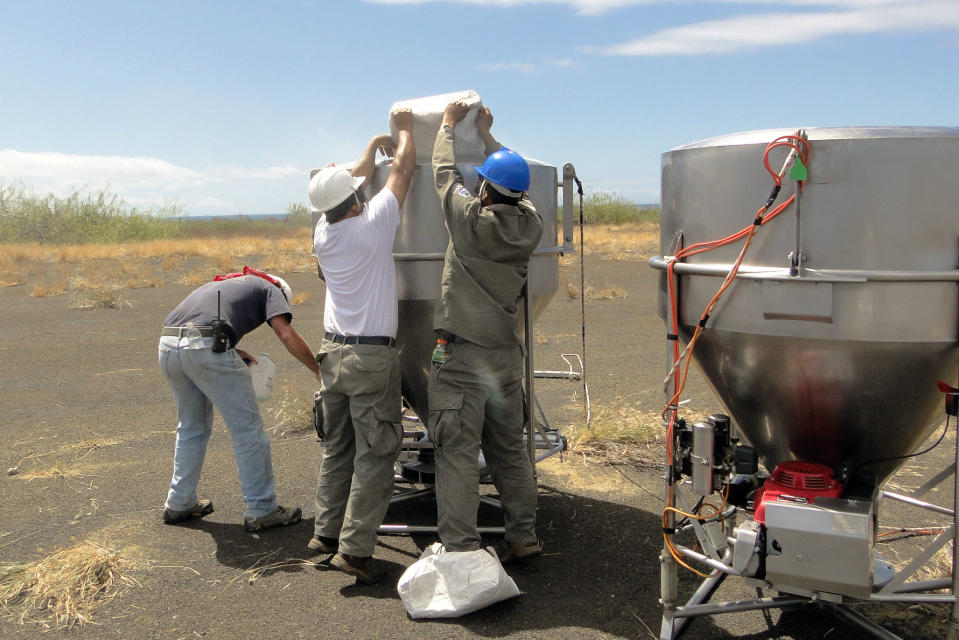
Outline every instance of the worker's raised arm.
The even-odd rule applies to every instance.
[[[392,140],[389,134],[382,134],[373,137],[368,144],[350,172],[354,177],[363,178],[368,178],[372,176],[375,166],[375,157],[378,149],[388,156],[393,156],[393,145]]]
[[[432,160],[435,186],[439,197],[444,206],[444,211],[448,211],[447,205],[451,194],[459,186],[463,186],[463,178],[455,163],[454,142],[456,123],[464,119],[470,108],[464,102],[454,101],[447,106],[434,145]],[[469,192],[464,188],[462,197],[469,197]]]
[[[413,117],[411,109],[399,109],[393,112],[393,119],[398,131],[398,140],[390,174],[385,185],[393,193],[401,208],[404,202],[411,183],[416,160],[415,144],[413,138]]]

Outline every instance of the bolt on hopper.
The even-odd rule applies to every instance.
[[[699,559],[669,545],[678,513],[664,514],[665,540],[663,598],[666,605],[662,638],[675,637],[687,616],[718,613],[717,605],[701,605],[726,574],[740,575],[791,596],[841,602],[848,600],[919,600],[919,594],[904,595],[905,576],[897,577],[872,555],[877,502],[883,482],[942,423],[943,395],[936,382],[955,383],[959,358],[959,183],[952,174],[959,155],[959,128],[878,127],[749,132],[710,139],[671,150],[662,156],[661,255],[649,261],[661,271],[660,312],[673,339],[696,342],[691,355],[728,413],[691,426],[671,421],[668,502],[683,491],[681,478],[691,478],[693,496],[707,497],[716,488],[729,497],[742,491],[732,480],[738,475],[764,480],[755,470],[758,457],[773,474],[755,500],[764,507],[763,521],[750,520],[735,529],[734,544],[693,518],[690,523],[706,550]],[[678,556],[704,561],[708,581],[686,607],[678,607],[672,573]],[[697,245],[741,231],[736,241],[698,254]],[[753,215],[778,172],[782,179],[766,207]],[[701,519],[720,523],[742,509],[724,504],[725,516]],[[740,610],[791,604],[757,602]],[[668,397],[676,393],[676,374],[671,371]],[[665,414],[676,418],[675,396]],[[775,194],[787,205],[772,209]],[[671,367],[679,351],[669,347]],[[774,139],[787,149],[772,151]],[[837,537],[839,531],[856,531],[848,537]],[[749,250],[739,255],[747,236]]]

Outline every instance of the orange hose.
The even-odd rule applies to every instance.
[[[753,239],[761,226],[779,215],[796,201],[796,193],[768,213],[769,202],[758,210],[753,223],[733,234],[722,239],[697,243],[678,250],[667,264],[667,286],[671,316],[671,335],[676,337],[673,341],[673,366],[667,378],[672,377],[673,393],[661,415],[667,423],[666,436],[667,472],[672,474],[674,429],[678,416],[679,400],[687,382],[692,353],[708,317],[719,300],[735,279]],[[744,238],[745,242],[732,267],[718,290],[707,304],[686,348],[681,352],[679,346],[678,306],[674,267],[676,262],[693,255],[710,251],[737,241]],[[708,507],[720,515],[727,504],[728,490],[724,492],[722,503],[718,509],[712,503],[703,503],[697,510],[697,514],[687,514],[674,507],[675,500],[672,477],[667,484],[667,501],[662,516],[664,545],[677,563],[692,572],[705,579],[711,575],[697,570],[682,559],[672,540],[672,534],[667,531],[670,513],[676,513],[688,518],[700,519],[703,507]],[[763,155],[763,164],[778,188],[782,185],[782,176],[773,170],[769,163],[769,152],[779,147],[785,147],[796,153],[803,165],[808,165],[810,150],[808,141],[798,135],[786,135],[775,139],[766,146]],[[781,169],[784,174],[789,157]],[[800,181],[797,189],[802,188],[804,182]]]

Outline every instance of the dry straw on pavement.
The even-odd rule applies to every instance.
[[[89,623],[96,607],[111,599],[128,587],[139,584],[125,573],[133,568],[133,562],[118,551],[88,542],[83,542],[31,563],[0,564],[0,618],[22,624],[36,624],[46,628],[65,628]]]

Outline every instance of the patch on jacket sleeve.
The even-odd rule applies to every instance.
[[[465,186],[461,185],[456,189],[456,194],[465,197],[470,197],[471,195],[467,188]]]

